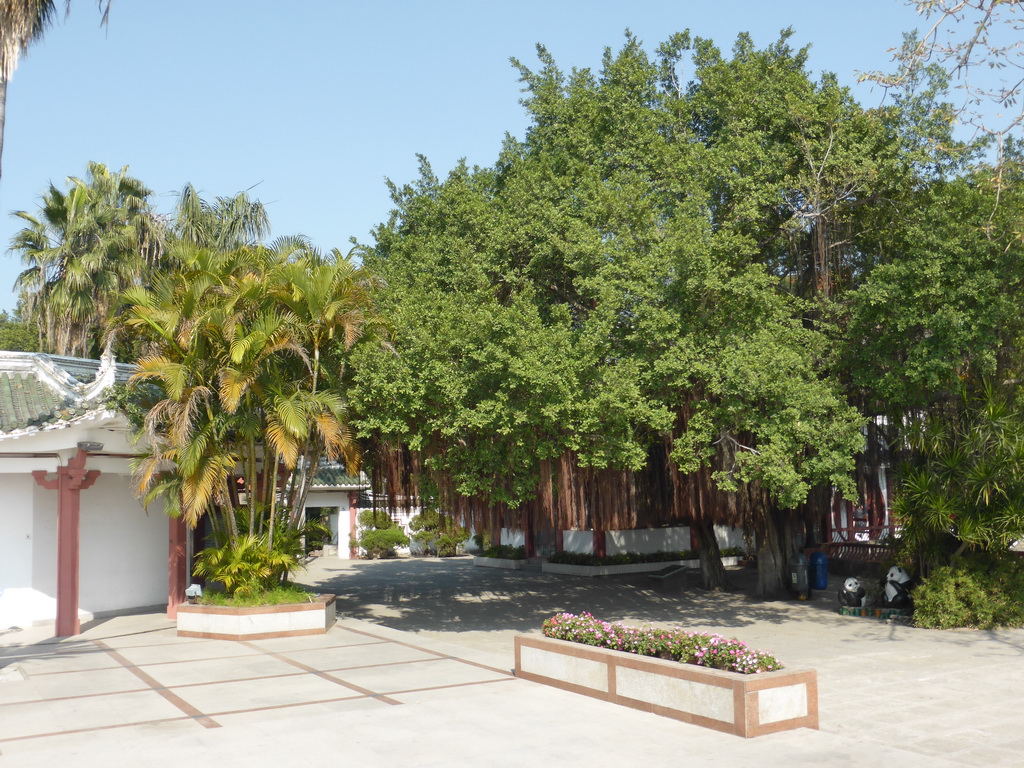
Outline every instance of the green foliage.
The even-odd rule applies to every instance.
[[[114,173],[101,163],[89,163],[85,179],[69,177],[67,192],[51,184],[36,215],[21,210],[15,213],[25,226],[12,237],[10,252],[20,255],[25,267],[15,283],[25,299],[25,316],[37,327],[43,339],[43,351],[97,358],[104,347],[105,335],[116,310],[120,292],[146,278],[158,261],[165,235],[162,220],[154,213],[149,200],[153,193],[138,180],[128,175],[127,165]]]
[[[202,550],[196,556],[193,574],[223,585],[226,593],[231,596],[250,597],[264,593],[287,578],[288,574],[297,569],[299,564],[293,547],[283,546],[273,547],[265,536],[249,533],[218,546]]]
[[[483,550],[482,555],[484,557],[500,559],[519,560],[525,559],[525,546],[520,546],[514,547],[510,545],[492,545]]]
[[[137,463],[136,482],[146,500],[162,496],[172,512],[180,512],[191,525],[212,510],[218,535],[232,541],[243,529],[264,537],[271,550],[277,538],[287,537],[290,547],[302,535],[298,525],[312,475],[323,460],[344,462],[351,473],[359,471],[360,450],[350,429],[346,394],[351,373],[350,354],[363,335],[375,327],[372,278],[339,251],[321,254],[300,237],[275,241],[271,246],[239,246],[226,251],[178,241],[167,252],[175,268],[125,293],[119,327],[146,340],[151,352],[141,360],[131,382],[135,396],[148,405],[142,424],[150,449]],[[240,524],[235,512],[244,505],[247,518]]]
[[[967,555],[954,565],[936,568],[914,591],[914,622],[916,626],[937,629],[968,628],[987,629],[1024,626],[1024,562],[1019,556],[1005,553],[998,555]]]
[[[924,420],[915,424],[909,438],[916,455],[903,467],[893,509],[902,527],[900,544],[905,557],[927,570],[935,564],[951,564],[960,553],[969,549],[991,552],[1005,551],[1012,542],[1024,537],[1024,411],[993,384],[986,384],[979,393],[966,394],[941,410],[935,409]]]
[[[306,553],[316,550],[322,550],[325,544],[332,543],[334,535],[327,518],[323,516],[323,508],[306,508],[306,520],[301,530],[302,535],[305,539],[305,547]]]
[[[1,311],[0,316],[0,350],[13,351],[36,352],[39,348],[39,339],[36,331],[31,324],[23,322],[9,315],[6,311]]]
[[[366,509],[360,512],[358,517],[359,531],[356,543],[366,558],[373,559],[391,558],[396,556],[396,548],[410,545],[410,540],[398,523],[391,519],[385,512]]]
[[[460,546],[468,539],[468,531],[441,514],[435,509],[426,509],[411,519],[409,526],[412,533],[412,539],[421,545],[424,553],[433,554],[439,557],[452,557],[458,555]]]
[[[670,562],[696,559],[697,555],[691,549],[675,552],[666,552],[660,551],[649,553],[619,553],[603,557],[599,557],[594,554],[562,551],[554,553],[548,557],[548,562],[559,564],[588,566],[621,565],[637,563],[647,563]]]
[[[295,585],[288,584],[274,587],[266,591],[244,595],[237,593],[233,595],[215,590],[204,591],[203,595],[197,600],[199,604],[243,607],[248,606],[274,605],[312,602],[316,593]]]
[[[742,558],[746,556],[746,553],[744,549],[737,547],[727,547],[721,549],[720,553],[722,557],[738,557]]]
[[[788,49],[784,39],[762,52],[741,37],[733,60],[725,61],[709,42],[676,36],[652,60],[631,36],[617,53],[607,52],[599,74],[580,69],[565,75],[542,47],[537,72],[518,63],[531,125],[523,143],[509,139],[492,168],[457,167],[442,181],[423,160],[419,180],[404,186],[391,185],[395,210],[364,259],[390,286],[381,299],[395,328],[395,352],[364,349],[355,391],[361,434],[418,450],[443,506],[452,507],[456,496],[472,499],[477,508],[516,508],[538,497],[542,462],[567,457],[584,469],[638,471],[645,467],[652,447],[672,438],[672,456],[685,473],[720,464],[716,480],[724,491],[755,483],[777,505],[790,509],[805,500],[813,483],[850,487],[851,456],[862,446],[861,423],[826,364],[827,338],[810,319],[814,306],[779,287],[806,281],[815,261],[805,246],[790,258],[785,243],[806,241],[806,229],[821,211],[839,211],[844,226],[852,199],[872,193],[879,153],[888,160],[890,137],[831,80],[813,84],[804,70],[805,54]],[[684,54],[691,54],[695,69],[690,89],[679,88],[675,69]]]

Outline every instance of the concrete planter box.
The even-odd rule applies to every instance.
[[[695,559],[617,565],[587,566],[547,563],[542,563],[542,572],[547,573],[593,577],[652,572],[658,571],[669,566],[678,565],[690,568],[699,568],[699,560]],[[739,559],[735,557],[723,557],[722,561],[725,566],[737,565]]]
[[[185,637],[236,640],[276,638],[326,633],[336,621],[335,595],[318,595],[313,602],[262,606],[242,607],[184,604],[177,607],[177,635]]]
[[[786,670],[748,675],[717,670],[533,635],[520,635],[515,638],[515,673],[517,677],[744,737],[752,737],[803,727],[818,729],[816,670]]]
[[[482,567],[517,570],[521,570],[523,567],[524,560],[519,560],[487,557],[475,556],[473,564],[477,567]]]

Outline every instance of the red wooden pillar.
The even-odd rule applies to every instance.
[[[80,623],[78,617],[79,595],[80,505],[80,491],[90,487],[100,475],[100,470],[84,470],[87,453],[79,448],[77,454],[64,467],[59,467],[54,477],[47,477],[47,472],[40,470],[33,471],[32,475],[38,485],[46,489],[58,491],[57,548],[57,611],[55,627],[55,634],[60,637],[80,634]]]
[[[348,492],[349,508],[349,541],[356,539],[357,529],[358,491],[353,490]],[[349,546],[349,557],[353,559],[357,558],[358,554],[357,548]],[[343,543],[339,541],[339,548]]]
[[[177,607],[185,601],[185,584],[187,576],[186,564],[187,556],[186,548],[187,530],[184,518],[180,517],[176,518],[169,517],[168,542],[168,589],[167,618],[176,619]]]

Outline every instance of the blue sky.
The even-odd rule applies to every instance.
[[[102,31],[93,0],[75,0],[70,18],[56,25],[24,58],[9,84],[0,202],[0,308],[14,308],[13,282],[22,265],[5,251],[19,223],[7,214],[20,209],[35,211],[49,180],[62,185],[68,175],[83,175],[90,159],[118,168],[123,165],[155,191],[161,211],[171,210],[177,190],[190,181],[208,198],[248,189],[268,206],[275,235],[303,233],[320,246],[347,248],[350,236],[369,243],[371,228],[387,218],[390,207],[385,177],[402,184],[416,176],[416,153],[425,154],[441,176],[461,158],[479,166],[493,163],[505,132],[522,137],[526,124],[517,77],[508,58],[535,65],[535,45],[543,42],[563,69],[598,67],[604,47],[619,47],[627,26],[652,50],[674,32],[688,29],[728,50],[739,31],[749,31],[760,48],[775,41],[781,28],[794,27],[794,45],[812,44],[809,65],[814,72],[834,71],[865,106],[877,105],[883,94],[868,84],[855,85],[857,70],[885,69],[902,34],[919,24],[913,8],[898,0],[778,0],[744,0],[522,1],[458,0],[373,2],[368,0],[114,0],[108,29]]]

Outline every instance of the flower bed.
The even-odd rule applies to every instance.
[[[781,670],[783,665],[769,653],[761,650],[752,651],[742,642],[715,634],[688,632],[677,627],[669,630],[648,627],[638,628],[598,620],[588,613],[577,615],[562,613],[544,621],[542,631],[545,636],[557,639],[691,664],[744,674],[752,674]]]
[[[590,615],[576,616],[561,614],[545,622],[545,633],[556,637],[519,636],[515,637],[515,670],[518,677],[741,736],[750,737],[801,727],[818,728],[816,671],[783,669],[772,655],[748,649],[741,643],[714,635],[623,627],[596,620]],[[693,659],[697,663],[680,663],[672,659]],[[655,658],[652,653],[662,654],[670,658]],[[726,671],[730,668],[741,669],[746,673]],[[617,648],[633,648],[631,653]],[[574,637],[578,642],[559,638]]]
[[[245,640],[296,636],[326,633],[336,621],[335,595],[317,595],[311,602],[256,606],[235,606],[184,604],[177,606],[177,632],[179,636],[212,639]]]

